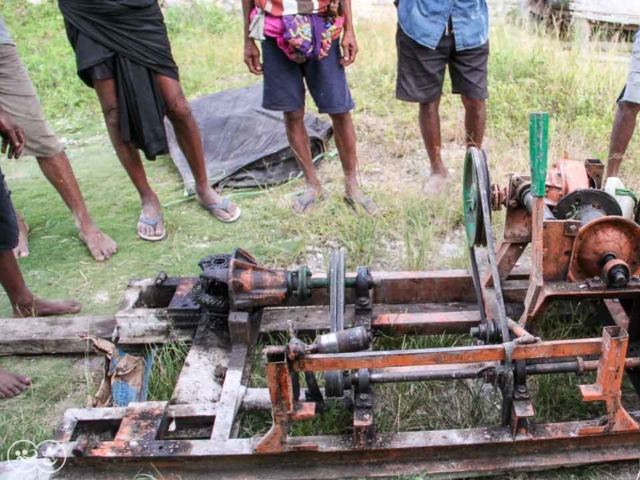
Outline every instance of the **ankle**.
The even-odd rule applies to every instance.
[[[354,193],[359,191],[360,189],[357,180],[354,178],[345,178],[345,191],[348,193]]]
[[[149,190],[148,192],[143,193],[140,195],[141,201],[142,204],[155,203],[159,203],[159,199],[157,195],[153,190]]]
[[[446,177],[448,174],[448,172],[444,164],[435,164],[431,166],[431,175],[434,175]]]
[[[196,195],[200,196],[208,194],[213,191],[215,193],[217,192],[207,183],[209,182],[205,182],[203,183],[197,184],[195,185],[195,189]]]
[[[11,303],[14,309],[19,308],[31,308],[35,303],[38,299],[29,291],[22,293],[10,298]]]
[[[75,224],[80,232],[84,232],[97,229],[94,221],[91,216],[87,212],[82,214],[75,214],[74,216]]]

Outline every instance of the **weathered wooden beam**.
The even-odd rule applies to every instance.
[[[192,404],[214,402],[219,401],[222,388],[221,381],[224,377],[228,362],[230,347],[213,329],[211,324],[203,320],[199,326],[175,387],[171,400],[171,404]]]
[[[116,324],[115,316],[111,315],[101,316],[73,317],[45,317],[17,319],[0,319],[0,355],[24,355],[64,353],[83,353],[91,350],[91,344],[78,338],[80,335],[108,339],[112,337]]]
[[[243,379],[247,365],[248,349],[246,345],[234,346],[230,356],[225,380],[212,433],[211,438],[214,442],[227,442],[231,437],[234,425],[243,397],[246,392],[246,388],[243,384]]]

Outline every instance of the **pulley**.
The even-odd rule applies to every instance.
[[[487,193],[487,198],[491,199],[491,187],[489,176],[488,164],[485,152],[481,150],[473,147],[468,149],[465,160],[463,179],[463,192],[464,222],[468,245],[471,246],[487,246],[487,233],[484,224],[484,214],[482,206],[482,196],[480,190],[482,187]],[[481,168],[487,182],[481,182],[479,174]]]
[[[499,338],[504,342],[509,342],[510,338],[504,301],[502,292],[491,224],[491,187],[486,153],[480,149],[471,146],[467,152],[465,160],[463,192],[465,228],[468,241],[472,275],[479,309],[481,317],[481,328],[477,329],[476,333],[485,332],[500,332]],[[486,247],[493,281],[492,295],[487,300],[482,288],[475,248],[479,246]],[[488,334],[480,339],[487,343],[492,343],[499,339]],[[486,313],[488,309],[491,313],[491,319],[487,318]],[[495,326],[488,323],[494,322]],[[485,300],[489,301],[488,305]]]

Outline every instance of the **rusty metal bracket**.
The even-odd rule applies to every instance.
[[[608,432],[615,432],[634,431],[639,429],[638,423],[630,416],[621,403],[621,388],[624,372],[624,360],[626,356],[629,338],[627,332],[619,326],[604,327],[602,351],[595,384],[580,386],[582,398],[585,402],[601,401],[605,402],[607,410],[606,423],[602,425],[582,428],[579,432],[580,435],[590,435]]]

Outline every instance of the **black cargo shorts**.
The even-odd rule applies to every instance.
[[[0,251],[7,250],[13,250],[18,244],[18,239],[19,235],[18,224],[14,209],[10,197],[10,193],[6,187],[6,186],[2,172],[0,169]]]
[[[452,84],[452,93],[461,95],[473,100],[484,100],[488,98],[487,78],[489,51],[489,42],[479,47],[460,51],[456,51],[454,33],[444,34],[435,50],[420,44],[407,35],[398,24],[396,39],[398,59],[398,66],[396,90],[397,99],[410,102],[428,103],[441,98],[446,69],[448,65]]]

